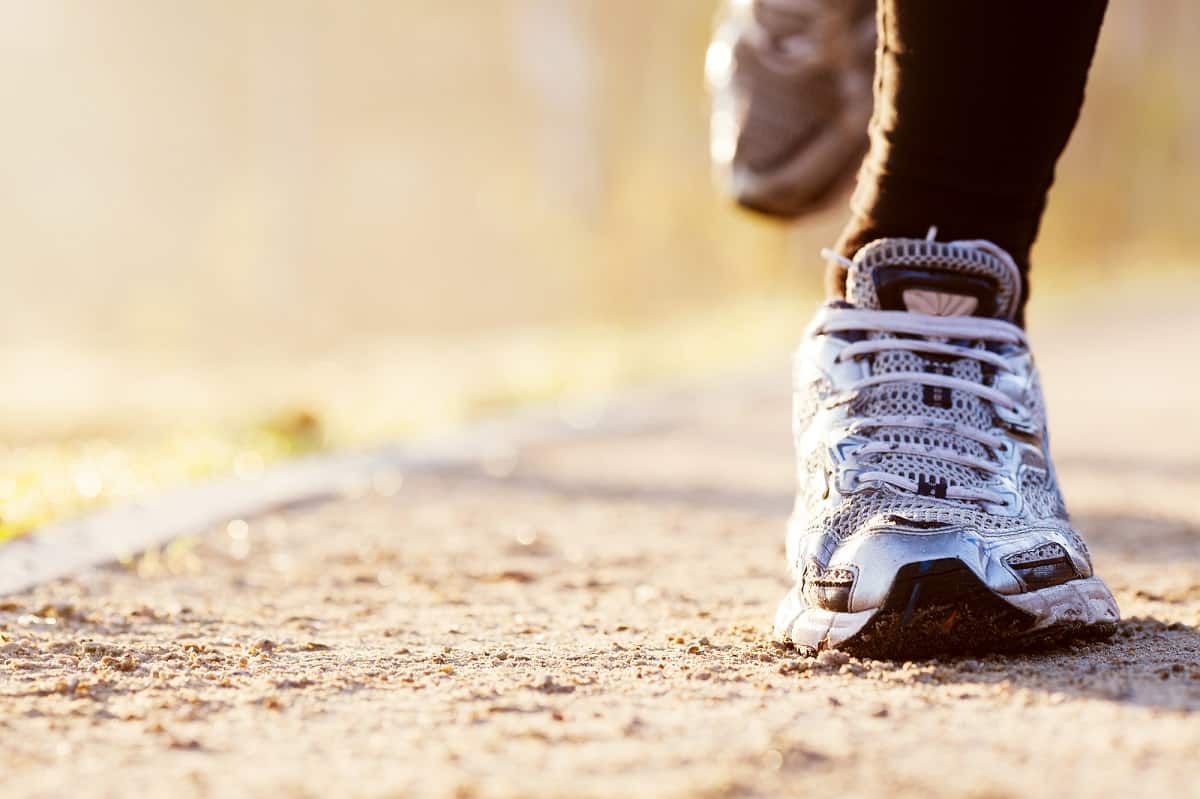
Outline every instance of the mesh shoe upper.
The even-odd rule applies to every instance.
[[[796,358],[794,425],[800,464],[799,493],[789,541],[790,563],[816,594],[828,589],[833,552],[850,536],[898,531],[957,530],[979,538],[1021,537],[1029,546],[1006,556],[1014,562],[1041,563],[1026,552],[1058,553],[1066,566],[1056,576],[1070,578],[1091,574],[1086,548],[1070,526],[1049,457],[1040,387],[1023,332],[1012,323],[1019,302],[1020,277],[1008,256],[990,243],[888,239],[869,244],[848,265],[847,302],[823,307]],[[1019,573],[1027,589],[1033,579]]]

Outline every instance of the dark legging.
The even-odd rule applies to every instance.
[[[1030,254],[1058,159],[1078,118],[1089,68],[1106,5],[1106,0],[880,0],[878,8],[879,34],[870,145],[851,204],[853,215],[839,240],[838,251],[851,257],[860,246],[880,237],[923,237],[932,224],[939,228],[939,238],[988,239],[1009,250],[1027,277]],[[834,264],[826,278],[833,297],[844,293],[845,268]]]

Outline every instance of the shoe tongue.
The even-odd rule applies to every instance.
[[[1019,275],[1013,265],[991,251],[966,244],[956,244],[917,239],[878,239],[858,251],[848,272],[846,298],[854,306],[865,309],[910,311],[941,316],[980,316],[1014,320],[1020,291]]]

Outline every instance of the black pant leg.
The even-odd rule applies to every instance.
[[[853,215],[837,246],[847,256],[876,238],[894,236],[923,237],[931,224],[939,227],[939,238],[978,238],[991,240],[1011,252],[1025,274],[1056,163],[1078,118],[1088,74],[1107,0],[880,0],[875,105],[870,131],[871,143],[851,204]],[[845,270],[835,265],[828,275],[829,289],[836,296],[844,290]]]

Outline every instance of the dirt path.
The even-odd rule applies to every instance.
[[[1115,639],[1040,654],[901,664],[850,660],[831,654],[803,660],[771,643],[768,623],[782,591],[782,522],[791,500],[785,383],[693,399],[631,432],[579,431],[514,454],[382,482],[362,498],[239,522],[127,568],[110,567],[0,600],[0,760],[4,796],[364,796],[722,796],[835,795],[947,796],[1200,795],[1200,534],[1198,437],[1200,393],[1193,384],[1162,391],[1162,363],[1185,355],[1143,352],[1146,340],[1195,341],[1200,322],[1169,316],[1098,326],[1093,318],[1045,325],[1037,334],[1049,380],[1058,456],[1072,507],[1126,616]],[[1131,368],[1121,379],[1096,371],[1114,354]],[[1115,406],[1130,416],[1118,433],[1103,412]]]

